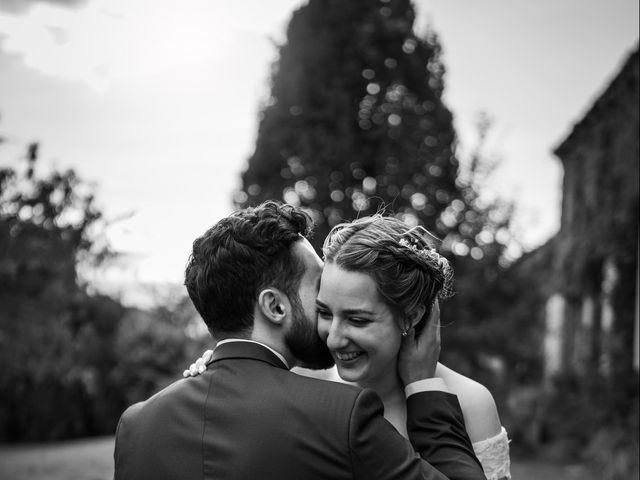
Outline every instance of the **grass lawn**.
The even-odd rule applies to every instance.
[[[107,480],[113,478],[113,437],[105,437],[55,443],[0,447],[0,479],[5,480]]]
[[[0,479],[5,480],[107,480],[113,478],[113,436],[47,444],[12,446],[0,446]],[[538,461],[517,461],[512,461],[512,476],[514,480],[596,480],[584,467],[577,465],[560,465]]]

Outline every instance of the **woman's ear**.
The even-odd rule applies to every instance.
[[[421,305],[416,308],[407,314],[407,321],[411,328],[416,327],[416,326],[424,316],[426,311],[426,305]]]
[[[264,317],[269,321],[275,324],[282,325],[284,322],[287,315],[289,302],[286,296],[276,288],[266,288],[259,293],[257,304],[258,308]]]

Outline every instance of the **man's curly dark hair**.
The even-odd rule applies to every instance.
[[[185,286],[194,305],[214,337],[219,339],[232,334],[248,334],[252,331],[254,308],[259,292],[266,287],[271,286],[280,289],[295,301],[305,266],[291,253],[292,244],[311,233],[313,223],[309,215],[297,207],[268,200],[257,207],[242,209],[219,221],[203,235],[195,240],[185,273]]]

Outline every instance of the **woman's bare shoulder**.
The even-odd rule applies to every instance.
[[[472,442],[481,441],[492,437],[501,433],[501,425],[495,401],[490,391],[483,385],[439,363],[436,372],[436,376],[442,378],[451,392],[457,395],[463,414],[467,431]]]

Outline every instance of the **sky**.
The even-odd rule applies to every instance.
[[[255,143],[259,108],[269,95],[269,72],[292,12],[306,2],[302,0],[238,0],[231,2],[207,0],[69,0],[46,1],[0,0],[0,135],[8,140],[0,146],[0,166],[17,166],[28,142],[40,141],[42,170],[72,168],[85,180],[95,183],[97,204],[111,222],[106,233],[113,248],[124,253],[120,262],[93,278],[126,301],[136,301],[131,292],[137,284],[180,283],[192,241],[233,209],[231,198]],[[486,190],[516,203],[515,230],[526,250],[534,248],[548,240],[559,228],[562,173],[559,160],[552,153],[611,80],[638,41],[638,0],[541,0],[535,3],[515,0],[415,0],[417,30],[434,29],[443,47],[442,60],[447,70],[444,99],[453,113],[463,160],[475,143],[475,124],[481,111],[493,119],[485,155],[500,162]]]

